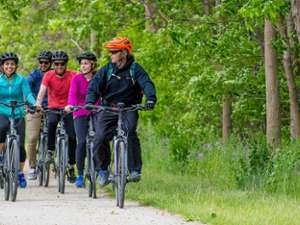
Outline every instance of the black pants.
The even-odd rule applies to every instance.
[[[108,166],[107,162],[110,161],[110,153],[103,149],[104,148],[100,149],[100,154],[95,154],[99,152],[99,147],[107,140],[112,138],[112,135],[115,131],[117,126],[118,116],[109,112],[100,111],[96,116],[95,125],[95,130],[96,134],[95,139],[94,154],[94,158],[96,169],[97,170],[101,169],[106,170]],[[128,136],[128,165],[129,171],[136,170],[141,172],[142,166],[141,151],[140,142],[136,131],[138,120],[138,112],[128,112],[124,114],[123,123],[123,128],[126,132]]]
[[[74,128],[73,119],[72,114],[68,114],[64,119],[65,126],[69,139],[69,153],[68,151],[70,165],[74,165],[75,163],[76,140],[76,138]],[[53,151],[54,151],[55,147],[55,140],[56,130],[60,117],[60,115],[53,113],[50,112],[48,115],[48,150]]]
[[[24,118],[20,118],[15,121],[17,134],[19,135],[20,147],[20,161],[21,163],[25,162],[26,158],[25,143],[25,122]],[[10,128],[10,123],[9,118],[3,115],[0,115],[0,143],[5,143],[6,135],[8,132]]]
[[[76,164],[78,172],[78,175],[83,175],[84,169],[84,162],[86,154],[86,137],[88,133],[89,123],[90,116],[82,116],[74,119],[74,123],[77,140],[76,157]],[[109,143],[108,141],[105,141],[103,145],[103,146],[99,147],[104,149],[100,150],[101,151],[106,152],[104,153],[110,154]],[[107,168],[110,163],[110,155],[107,155],[109,156],[105,158],[108,160],[104,162],[103,165],[104,168]]]

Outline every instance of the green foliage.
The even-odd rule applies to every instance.
[[[211,15],[204,15],[204,8],[200,1],[159,0],[153,1],[156,15],[153,20],[159,29],[154,33],[146,29],[146,23],[152,22],[145,15],[144,3],[138,0],[124,1],[120,0],[108,1],[103,0],[83,1],[78,0],[24,1],[2,1],[0,5],[1,12],[0,21],[0,52],[15,51],[20,57],[20,71],[26,74],[36,66],[36,55],[43,49],[55,50],[60,49],[67,51],[71,59],[68,66],[73,69],[79,69],[75,58],[82,50],[93,50],[99,57],[99,67],[107,63],[109,57],[103,46],[110,39],[115,36],[128,36],[134,45],[133,52],[136,59],[147,71],[155,83],[158,95],[158,102],[153,113],[142,114],[141,119],[155,125],[155,138],[166,143],[162,152],[163,160],[155,158],[158,164],[165,165],[167,170],[174,170],[180,173],[186,172],[199,176],[210,184],[223,188],[235,188],[248,189],[260,187],[269,191],[283,191],[287,183],[292,182],[286,193],[295,193],[298,188],[297,176],[298,154],[295,148],[279,151],[274,155],[270,155],[265,144],[265,81],[263,51],[259,38],[263,31],[263,22],[266,17],[277,25],[280,19],[285,17],[290,8],[290,2],[284,0],[250,1],[234,0],[224,1],[217,7],[211,5]],[[287,84],[281,64],[283,50],[287,47],[285,38],[279,35],[273,42],[278,54],[278,75],[280,79],[281,106],[283,138],[289,141],[289,105]],[[230,96],[233,100],[232,116],[233,124],[232,132],[234,139],[225,147],[220,142],[222,123],[222,104],[224,96]],[[92,34],[96,35],[96,42],[91,41]]]

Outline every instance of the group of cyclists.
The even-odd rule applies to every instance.
[[[157,100],[155,86],[146,71],[136,62],[132,53],[132,45],[129,39],[125,37],[116,37],[105,45],[111,56],[111,60],[97,71],[97,59],[95,54],[88,52],[81,53],[77,58],[80,65],[80,74],[67,68],[69,57],[65,51],[43,51],[38,55],[39,69],[32,71],[27,78],[17,73],[19,59],[15,53],[3,53],[0,58],[1,71],[0,78],[0,102],[8,103],[12,101],[23,102],[25,101],[36,108],[36,112],[32,114],[26,113],[25,107],[19,107],[15,113],[17,131],[20,138],[20,169],[18,177],[19,187],[24,188],[28,185],[23,170],[26,157],[29,162],[29,168],[28,179],[33,180],[37,178],[37,150],[42,118],[42,109],[46,107],[50,109],[63,109],[69,113],[64,119],[66,131],[68,135],[69,164],[68,181],[75,184],[78,188],[84,187],[84,166],[86,149],[86,138],[88,131],[89,119],[92,113],[89,109],[89,105],[115,106],[119,103],[123,103],[127,106],[141,103],[143,95],[147,98],[144,106],[146,110],[153,110]],[[101,111],[97,113],[93,113],[95,134],[93,151],[95,167],[99,178],[99,182],[101,186],[107,185],[109,176],[108,168],[110,164],[111,155],[109,141],[111,139],[113,130],[117,127],[118,116],[106,111]],[[126,128],[128,139],[128,167],[130,179],[138,182],[141,178],[142,164],[140,141],[136,132],[139,115],[137,111],[129,111],[124,116],[124,124]],[[3,161],[3,154],[6,135],[9,129],[9,120],[12,110],[4,105],[0,105],[0,165]],[[48,112],[48,150],[47,155],[48,159],[53,159],[55,148],[55,138],[57,126],[60,119],[60,115]],[[25,148],[25,126],[27,134],[27,158]],[[86,106],[78,110],[73,112],[74,106]],[[74,167],[76,163],[77,177]]]

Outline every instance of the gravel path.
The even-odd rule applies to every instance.
[[[124,209],[115,208],[115,201],[102,192],[98,193],[98,199],[92,199],[88,197],[86,189],[77,189],[73,185],[67,184],[66,189],[66,193],[63,195],[57,192],[56,184],[52,176],[49,188],[38,187],[36,181],[30,181],[28,188],[18,190],[17,202],[7,202],[3,200],[3,190],[0,190],[0,225],[88,225],[165,225],[196,225],[196,223],[186,222],[178,216],[171,215],[163,211],[148,207],[142,206],[135,202],[126,201]]]

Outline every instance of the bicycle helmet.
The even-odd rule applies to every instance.
[[[130,54],[132,51],[132,47],[133,47],[130,41],[127,37],[117,37],[115,38],[114,38],[105,45],[106,48],[109,49],[127,49]]]
[[[45,59],[51,61],[52,59],[52,53],[49,51],[41,51],[38,56],[37,58],[38,60]]]
[[[16,61],[15,62],[17,65],[19,60],[18,57],[15,53],[9,52],[7,53],[3,53],[5,54],[1,55],[0,59],[1,65],[3,65],[5,61],[10,60]]]
[[[63,51],[55,51],[52,56],[52,61],[63,61],[68,62],[68,57],[67,53],[66,53]]]
[[[80,63],[82,59],[85,59],[90,60],[96,62],[97,60],[97,59],[96,55],[90,52],[84,52],[80,54],[77,58],[78,62]]]

